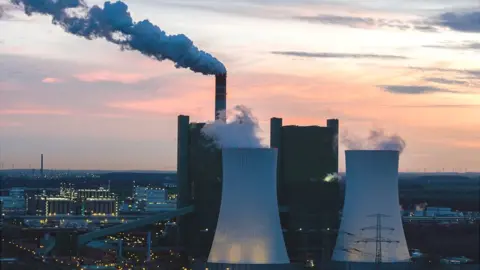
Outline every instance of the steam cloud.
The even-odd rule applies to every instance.
[[[385,134],[383,130],[371,130],[369,136],[365,139],[361,139],[346,133],[342,137],[342,142],[348,149],[355,150],[395,150],[401,153],[405,149],[406,145],[405,141],[399,136],[395,134],[393,135],[389,135]]]
[[[106,1],[102,8],[96,5],[90,8],[83,0],[9,0],[17,6],[23,6],[25,13],[30,16],[35,13],[52,16],[52,23],[59,25],[67,32],[87,39],[104,38],[108,41],[120,46],[122,50],[134,50],[160,61],[168,59],[174,62],[176,68],[186,68],[207,75],[226,73],[226,68],[221,62],[211,55],[198,49],[189,38],[182,34],[174,35],[169,35],[148,20],[134,22],[125,3],[118,1],[114,3]],[[77,15],[84,12],[84,16]]]
[[[257,135],[260,131],[258,120],[252,115],[252,111],[244,105],[236,105],[232,111],[222,112],[218,120],[206,124],[201,131],[203,135],[212,139],[217,147],[222,148],[262,148],[267,146],[262,144],[262,139]]]

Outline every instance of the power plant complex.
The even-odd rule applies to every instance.
[[[347,186],[344,206],[338,181],[325,181],[327,175],[338,172],[338,143],[339,123],[338,119],[327,119],[327,127],[315,126],[284,126],[281,118],[272,118],[270,125],[270,148],[232,148],[218,149],[213,146],[211,139],[204,136],[202,130],[206,123],[190,123],[188,116],[180,115],[178,119],[178,149],[177,170],[179,190],[177,208],[193,206],[195,211],[178,219],[182,244],[188,255],[196,259],[196,269],[293,269],[307,265],[311,267],[328,262],[332,269],[345,264],[365,267],[388,263],[394,264],[409,262],[410,258],[403,231],[399,205],[398,184],[399,151],[347,151]],[[215,84],[215,120],[222,118],[226,107],[226,74],[216,75]]]
[[[4,209],[16,209],[26,204],[28,209],[29,226],[48,226],[41,229],[50,232],[47,227],[54,224],[57,231],[43,238],[36,254],[47,257],[51,253],[64,256],[87,254],[94,256],[96,248],[114,250],[117,265],[127,266],[131,261],[124,261],[124,255],[145,253],[144,266],[155,264],[153,252],[170,254],[182,266],[174,269],[214,270],[294,270],[307,268],[336,269],[411,269],[410,256],[403,229],[399,203],[398,177],[399,151],[387,150],[346,150],[345,198],[339,178],[331,178],[338,173],[338,147],[339,119],[328,119],[325,126],[308,126],[284,125],[282,118],[270,118],[270,145],[253,142],[224,144],[213,134],[207,134],[205,127],[228,127],[232,122],[226,116],[227,74],[215,75],[215,120],[207,123],[191,123],[189,116],[178,115],[177,174],[177,188],[174,193],[176,201],[169,201],[170,195],[164,187],[153,189],[136,186],[134,180],[132,197],[127,197],[120,208],[117,195],[110,190],[110,180],[107,187],[74,189],[71,185],[61,185],[59,195],[43,193],[29,196],[26,201],[14,188],[7,197],[0,198]],[[234,128],[239,132],[239,124],[256,125],[256,121],[241,118]],[[45,178],[43,171],[43,155],[41,155],[41,179]],[[12,211],[5,211],[11,216],[23,214]],[[135,231],[124,239],[122,234]],[[80,223],[71,222],[70,219],[78,219]],[[148,234],[138,234],[146,229]],[[152,248],[153,242],[160,246]]]

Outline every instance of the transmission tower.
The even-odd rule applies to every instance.
[[[399,241],[389,239],[382,236],[382,231],[392,231],[395,229],[394,228],[382,226],[382,218],[389,217],[388,215],[380,214],[373,214],[375,215],[370,215],[366,217],[375,217],[376,219],[376,225],[362,228],[361,231],[370,230],[375,230],[376,232],[376,237],[374,238],[366,238],[356,241],[356,243],[376,243],[375,262],[377,265],[377,269],[379,268],[381,263],[382,263],[382,243],[399,243]]]

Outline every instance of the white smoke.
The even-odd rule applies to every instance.
[[[262,139],[258,136],[261,131],[257,120],[253,115],[251,109],[250,109],[243,105],[236,105],[233,110],[221,112],[218,120],[208,123],[203,127],[201,132],[207,137],[211,138],[218,148],[262,148],[267,147],[262,143]]]
[[[344,144],[347,149],[354,150],[395,150],[401,153],[405,149],[406,145],[405,141],[398,135],[394,134],[390,135],[385,133],[382,129],[378,130],[371,130],[369,136],[366,138],[359,138],[346,132],[342,135],[342,144]]]

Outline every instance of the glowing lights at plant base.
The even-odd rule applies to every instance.
[[[401,214],[399,208],[398,176],[399,152],[386,150],[352,150],[346,152],[346,188],[345,199],[341,223],[336,245],[332,258],[333,261],[361,262],[408,262],[410,258],[402,224]]]
[[[280,224],[276,184],[277,150],[266,148],[225,148],[223,152],[223,177],[222,198],[218,223],[209,257],[207,263],[236,264],[290,264],[286,249]]]

